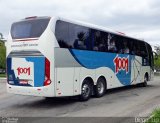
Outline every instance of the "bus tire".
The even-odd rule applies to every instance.
[[[86,78],[83,82],[81,89],[81,95],[79,97],[80,101],[86,101],[91,97],[92,91],[92,86],[91,82],[87,79]]]
[[[146,73],[144,77],[144,82],[142,84],[143,87],[146,87],[147,85],[148,77]]]
[[[97,81],[97,83],[95,87],[95,96],[97,97],[101,97],[105,94],[106,90],[106,80],[104,78],[100,77]]]
[[[139,84],[141,88],[142,87],[146,87],[147,85],[148,77],[146,73],[144,77],[144,82]]]

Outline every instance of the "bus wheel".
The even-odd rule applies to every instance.
[[[84,80],[83,85],[82,83],[81,91],[80,100],[83,101],[87,101],[91,96],[92,90],[92,86],[89,80]]]
[[[142,84],[143,87],[146,87],[147,86],[147,82],[148,78],[146,74],[144,77],[144,82]]]
[[[105,94],[106,90],[106,83],[105,79],[101,78],[99,78],[97,82],[97,84],[95,88],[95,96],[97,97],[101,97]]]

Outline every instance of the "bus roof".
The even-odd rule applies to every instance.
[[[98,25],[85,22],[77,20],[70,19],[57,16],[49,17],[51,16],[32,16],[30,17],[25,17],[27,18],[20,20],[22,21],[36,19],[51,18],[55,19],[55,23],[58,19],[59,20],[75,24],[87,27],[98,30],[111,33],[116,35],[124,37],[133,39],[144,42],[148,44],[150,44],[145,41],[140,39],[139,39],[126,35],[122,32],[116,31],[114,31],[105,27],[100,26]]]

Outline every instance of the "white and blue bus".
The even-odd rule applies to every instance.
[[[146,86],[148,81],[153,80],[153,55],[151,46],[147,42],[127,36],[117,32],[109,31],[102,27],[77,21],[70,20],[57,17],[38,17],[29,17],[12,24],[7,43],[7,90],[9,93],[38,96],[49,97],[76,96],[78,94],[81,100],[88,100],[93,95],[100,97],[104,95],[106,90],[108,89],[131,85],[139,84]]]

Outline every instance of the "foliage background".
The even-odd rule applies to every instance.
[[[1,39],[3,39],[3,36],[0,32],[0,37],[1,35],[0,39],[0,69],[5,69],[6,67],[6,48],[4,43]]]
[[[156,70],[160,71],[160,46],[156,45],[158,46],[154,46],[154,48],[158,56],[158,59],[154,59],[154,63],[155,67]]]

